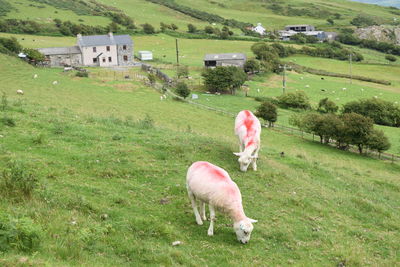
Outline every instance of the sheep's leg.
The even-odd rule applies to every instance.
[[[203,221],[206,221],[207,220],[205,208],[205,202],[200,201],[200,214]]]
[[[213,228],[214,228],[215,215],[215,211],[213,206],[209,204],[210,216],[210,225],[208,230],[208,234],[209,236],[213,236],[214,232]]]
[[[255,157],[252,159],[252,167],[255,172],[257,169],[257,165],[258,153],[260,148],[258,146],[253,156]]]
[[[198,210],[197,208],[197,204],[195,198],[195,197],[192,192],[191,192],[189,188],[188,191],[188,195],[191,202],[192,207],[195,215],[196,221],[198,225],[202,225],[203,223]]]

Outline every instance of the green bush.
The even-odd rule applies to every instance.
[[[291,108],[304,109],[306,110],[311,108],[311,107],[308,96],[306,95],[304,91],[297,91],[295,92],[287,93],[277,97],[280,106],[284,108]]]
[[[247,76],[243,69],[237,67],[231,66],[226,67],[218,66],[215,69],[207,68],[203,71],[202,75],[204,79],[204,84],[207,90],[211,92],[218,92],[222,93],[231,92],[233,95],[239,87],[243,85],[246,80],[247,80]]]
[[[0,251],[5,252],[9,250],[14,249],[18,250],[22,252],[33,252],[39,248],[41,240],[42,232],[41,227],[35,224],[30,218],[24,217],[16,219],[17,218],[13,218],[2,211],[0,211]]]
[[[325,99],[321,99],[319,102],[317,111],[321,112],[322,113],[335,113],[337,112],[339,107],[332,101],[327,98],[323,98]]]
[[[386,54],[385,59],[391,62],[393,62],[397,61],[397,58],[395,56],[391,55],[387,55]]]
[[[179,82],[178,82],[176,87],[175,92],[180,96],[184,98],[184,99],[190,95],[190,90],[185,82],[181,81]]]
[[[273,103],[269,102],[263,102],[257,109],[256,113],[255,115],[263,119],[269,123],[269,127],[272,127],[273,125],[277,120],[277,108]]]
[[[34,173],[28,170],[26,166],[18,162],[13,161],[7,164],[9,165],[1,171],[0,176],[0,191],[3,196],[11,198],[17,198],[23,197],[30,198],[38,185],[38,180]]]
[[[86,71],[78,71],[76,74],[77,77],[89,77],[89,73]]]

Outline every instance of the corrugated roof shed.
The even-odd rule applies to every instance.
[[[93,35],[91,36],[84,36],[78,37],[78,44],[83,47],[88,46],[93,46],[112,45],[121,45],[125,44],[129,45],[133,43],[131,37],[128,35],[98,35]]]
[[[62,47],[44,48],[39,48],[38,51],[43,54],[46,55],[54,55],[73,54],[80,54],[81,52],[79,46],[73,46],[69,47]]]
[[[206,54],[204,58],[204,61],[215,60],[215,61],[222,60],[244,60],[246,59],[246,55],[242,53],[225,53],[223,54]]]

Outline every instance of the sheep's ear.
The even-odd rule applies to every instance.
[[[248,218],[251,223],[255,223],[259,221],[257,220],[253,220],[255,219]]]
[[[240,155],[241,157],[243,153],[241,152],[233,152],[233,154],[240,157]]]

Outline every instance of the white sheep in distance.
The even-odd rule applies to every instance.
[[[24,95],[24,91],[20,89],[15,92],[19,95]]]
[[[258,119],[252,112],[247,110],[242,110],[237,116],[235,120],[235,133],[239,139],[240,146],[239,148],[240,152],[234,154],[239,157],[238,161],[240,165],[240,170],[245,172],[250,164],[251,162],[254,171],[258,170],[257,169],[257,159],[261,141],[260,142],[261,126],[260,122]]]
[[[37,74],[34,74],[33,78],[35,79],[39,76]]]
[[[208,162],[200,161],[192,164],[189,168],[187,174],[187,188],[188,194],[195,216],[197,224],[202,225],[203,221],[207,220],[205,212],[205,204],[209,204],[210,216],[210,224],[207,235],[212,236],[214,233],[215,209],[223,212],[230,216],[234,223],[233,227],[237,237],[238,241],[244,244],[248,243],[253,229],[252,223],[258,222],[257,221],[249,218],[245,215],[242,204],[242,200],[240,191],[236,183],[232,181],[228,173],[223,169]],[[200,201],[200,214],[197,207],[197,206],[197,201]]]
[[[57,85],[58,83],[58,81],[53,81],[52,83],[53,85]]]

